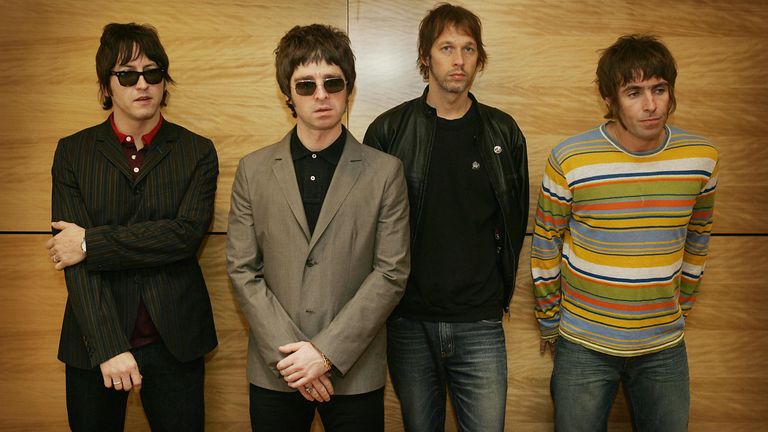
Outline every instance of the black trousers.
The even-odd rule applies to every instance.
[[[192,431],[204,431],[204,358],[200,358],[186,363],[180,362],[173,357],[161,341],[146,346],[131,350],[136,360],[143,379],[140,394],[145,413],[153,432]],[[90,370],[80,369],[66,365],[66,396],[69,424],[73,432],[120,432],[124,429],[126,406],[128,393],[104,387],[102,375],[99,367]]]
[[[290,392],[281,392],[266,389],[250,384],[250,411],[252,430],[256,432],[292,432],[309,431],[315,414],[316,409],[319,414],[326,432],[384,432],[384,388],[357,395],[333,395],[328,403],[311,402],[304,399],[298,391]]]

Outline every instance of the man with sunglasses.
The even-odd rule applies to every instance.
[[[420,24],[418,66],[428,86],[421,97],[404,103],[380,115],[369,127],[364,142],[399,157],[406,167],[411,208],[412,270],[403,299],[388,322],[388,358],[391,378],[400,402],[406,431],[435,431],[444,429],[446,393],[449,388],[460,429],[471,431],[502,431],[504,427],[507,378],[505,339],[501,319],[511,300],[519,254],[526,229],[529,197],[525,139],[514,120],[504,112],[478,102],[469,91],[478,70],[484,68],[487,58],[481,36],[481,24],[478,17],[465,8],[443,3],[428,13]]]
[[[317,24],[290,29],[283,37],[276,48],[276,78],[297,125],[277,143],[251,153],[240,161],[232,189],[227,248],[228,270],[235,295],[250,326],[247,373],[250,384],[250,412],[253,431],[309,431],[317,410],[327,431],[384,431],[383,388],[386,380],[385,321],[403,293],[410,266],[407,191],[401,163],[396,158],[359,143],[341,123],[355,82],[354,58],[347,35],[338,29]]]
[[[183,431],[202,431],[204,426],[204,355],[218,345],[208,293],[196,255],[211,222],[218,171],[217,153],[211,141],[164,119],[160,111],[168,99],[169,61],[154,27],[132,24],[107,24],[95,59],[103,109],[113,111],[105,122],[60,140],[53,161],[52,217],[54,237],[47,243],[48,253],[57,270],[64,270],[68,293],[58,358],[66,363],[67,406],[70,428],[74,431],[123,431],[128,391],[139,389],[145,412],[152,430]]]

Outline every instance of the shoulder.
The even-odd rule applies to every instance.
[[[97,124],[60,139],[59,144],[60,147],[72,147],[73,145],[81,147],[85,144],[89,144],[93,145],[96,141],[106,133],[111,132],[111,129],[107,121],[102,123]]]
[[[175,137],[182,141],[206,148],[213,148],[213,143],[211,139],[193,132],[182,126],[163,119],[163,124],[161,128],[161,133],[166,134],[170,137]]]
[[[257,166],[269,161],[273,161],[281,157],[280,154],[285,153],[286,157],[290,157],[290,151],[288,147],[288,140],[290,136],[290,131],[289,134],[279,141],[268,145],[251,152],[242,157],[239,164],[251,167]]]
[[[394,107],[389,109],[376,117],[369,127],[369,130],[381,129],[386,127],[386,125],[396,125],[400,119],[406,116],[410,116],[410,114],[417,106],[419,104],[420,98],[416,98],[402,103]]]
[[[384,166],[390,169],[395,169],[401,165],[400,159],[377,149],[356,142],[355,145],[361,146],[361,152],[363,159],[367,164]]]
[[[670,137],[669,148],[684,148],[688,154],[693,153],[702,157],[709,157],[714,159],[718,159],[718,149],[704,136],[692,133],[689,132],[677,127],[669,125],[670,133]]]
[[[550,157],[560,162],[574,155],[592,151],[597,147],[605,147],[613,149],[609,142],[605,138],[600,129],[600,125],[578,134],[571,136],[563,140],[552,149]]]

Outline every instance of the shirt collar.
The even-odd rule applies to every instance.
[[[339,137],[329,146],[318,152],[312,151],[306,148],[301,142],[298,136],[296,128],[294,128],[291,135],[290,146],[292,160],[296,161],[312,154],[316,154],[326,161],[334,165],[338,165],[346,140],[347,129],[342,125],[342,131]]]
[[[154,139],[157,135],[163,122],[163,117],[161,113],[158,122],[151,131],[146,134],[142,136],[142,140],[144,147],[149,147]],[[126,143],[126,139],[129,135],[123,133],[119,131],[114,120],[114,114],[110,114],[110,122],[113,132],[117,135],[118,140],[121,144]],[[132,142],[130,142],[131,145],[136,145]]]

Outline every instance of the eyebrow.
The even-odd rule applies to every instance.
[[[343,79],[343,75],[334,73],[330,73],[322,76],[321,79],[326,80],[324,79],[341,78]],[[314,81],[316,77],[309,75],[305,75],[307,76],[298,77],[294,80],[297,81]]]
[[[661,86],[668,87],[669,87],[669,83],[665,81],[662,81],[648,86],[644,86],[637,84],[632,84],[623,86],[620,90],[622,91],[639,90],[646,88],[656,88]]]
[[[139,71],[136,67],[125,64],[126,65],[122,65],[118,66],[118,71]],[[141,71],[149,70],[154,69],[160,69],[160,66],[153,62],[153,63],[145,65],[144,64],[144,68],[140,70]],[[125,69],[119,69],[121,68],[127,68]]]

